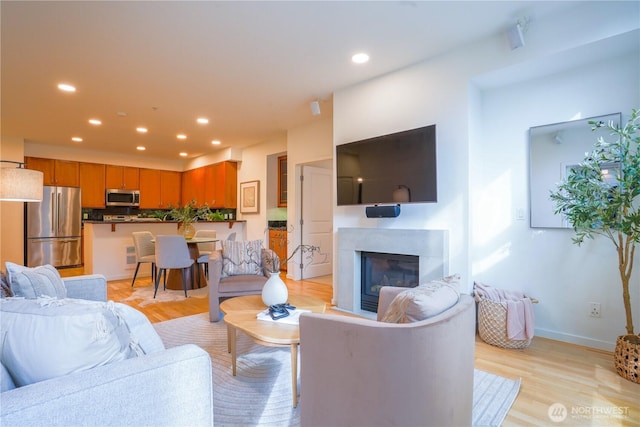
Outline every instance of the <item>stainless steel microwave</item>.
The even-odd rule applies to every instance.
[[[106,198],[105,202],[106,206],[131,206],[136,207],[140,205],[140,192],[136,190],[110,189],[106,189]]]

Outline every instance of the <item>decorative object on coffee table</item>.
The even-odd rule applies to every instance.
[[[280,277],[280,272],[269,272],[270,276],[264,285],[262,292],[262,300],[266,306],[282,304],[286,303],[288,299],[288,289],[285,283]]]
[[[306,258],[306,264],[312,263],[314,254],[315,253],[321,254],[320,248],[319,246],[304,244],[299,244],[288,257],[284,260],[279,259],[279,264],[274,267],[274,264],[270,258],[271,257],[266,257],[264,267],[270,272],[274,272],[279,271],[280,265],[288,263],[299,251],[301,255],[300,264],[301,264],[300,268],[303,268],[303,257]],[[266,229],[264,233],[268,233],[268,229]],[[288,240],[285,244],[288,244]]]
[[[264,267],[270,275],[262,290],[262,299],[266,306],[268,306],[287,303],[288,291],[286,284],[280,277],[279,269],[280,263],[276,265],[269,252],[266,257]],[[314,252],[320,252],[319,246],[307,245],[299,245],[288,258],[284,262],[285,264],[295,256],[299,251],[311,258]],[[272,256],[277,256],[274,252]]]
[[[640,126],[640,111],[634,108],[628,121],[622,128],[613,123],[589,122],[595,129],[603,127],[611,131],[611,135],[618,139],[613,142],[607,142],[601,137],[596,141],[594,151],[587,153],[583,162],[570,170],[567,177],[560,182],[556,191],[551,191],[551,198],[555,203],[555,213],[564,215],[575,231],[576,237],[572,240],[579,245],[587,238],[593,238],[595,234],[609,238],[616,248],[618,255],[617,259],[622,285],[623,302],[626,316],[626,334],[618,337],[614,355],[616,370],[619,375],[633,382],[640,383],[640,370],[638,362],[638,356],[640,352],[640,337],[634,333],[629,285],[631,276],[636,245],[640,240],[640,141],[638,133]]]

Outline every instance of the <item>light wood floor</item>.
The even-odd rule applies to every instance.
[[[510,350],[494,347],[476,338],[476,368],[509,378],[522,378],[520,392],[502,426],[534,426],[565,425],[596,426],[640,426],[640,385],[626,380],[614,373],[612,353],[536,337],[529,348],[521,350]],[[184,301],[152,304],[140,308],[133,302],[126,302],[145,313],[153,323],[208,311],[208,298],[190,298]],[[332,287],[326,277],[318,280],[293,281],[285,278],[290,293],[313,296],[321,299],[329,305],[332,297]],[[130,280],[108,282],[108,298],[118,302],[132,293]],[[554,423],[548,415],[549,407],[555,404],[563,404],[567,411],[567,417],[563,423]],[[149,277],[136,280],[136,286],[150,285]],[[72,271],[64,274],[80,274]]]

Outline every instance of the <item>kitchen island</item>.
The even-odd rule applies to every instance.
[[[84,220],[84,274],[102,274],[109,280],[132,279],[136,264],[135,252],[132,235],[136,231],[150,231],[154,236],[177,234],[178,222],[172,221],[88,221]],[[246,221],[199,221],[194,223],[196,230],[215,230],[218,239],[225,240],[231,233],[236,232],[238,241],[244,239]],[[138,273],[138,277],[151,276],[151,265],[143,262]]]

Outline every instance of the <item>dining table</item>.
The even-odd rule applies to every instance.
[[[194,262],[194,268],[187,270],[186,278],[187,282],[186,289],[191,289],[205,287],[208,285],[203,266],[197,263],[197,261],[200,255],[198,244],[203,243],[214,243],[219,241],[220,239],[209,237],[194,237],[190,238],[185,238],[190,255]],[[174,290],[183,290],[181,270],[177,269],[170,269],[167,275],[166,288]],[[195,271],[195,278],[192,280],[191,276]],[[155,238],[153,241],[155,244]]]

